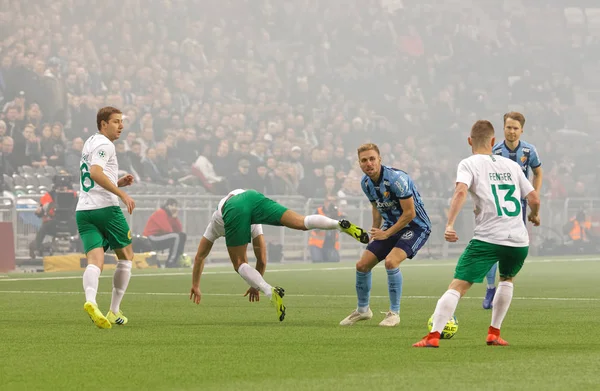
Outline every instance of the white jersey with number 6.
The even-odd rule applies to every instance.
[[[534,189],[532,185],[527,179],[519,165],[515,162],[502,156],[477,154],[463,160],[458,165],[456,182],[466,184],[472,196],[475,206],[475,220],[474,239],[494,244],[516,247],[524,247],[529,245],[529,238],[527,230],[522,218],[522,200]]]
[[[114,144],[104,135],[98,133],[88,138],[83,147],[80,163],[80,190],[79,199],[76,210],[93,210],[113,206],[119,206],[119,202],[118,197],[94,182],[91,177],[90,171],[92,166],[95,165],[102,167],[104,173],[116,187],[118,179],[118,164]]]

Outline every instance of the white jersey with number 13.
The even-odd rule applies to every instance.
[[[523,173],[521,167],[515,162],[502,156],[477,154],[463,160],[458,165],[456,182],[466,184],[475,204],[475,220],[474,239],[494,244],[516,247],[524,247],[529,245],[529,238],[526,226],[523,222],[521,201],[534,189]]]

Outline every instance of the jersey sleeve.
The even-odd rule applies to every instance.
[[[364,193],[372,204],[374,202],[376,201],[372,196],[369,191],[367,182],[368,180],[363,177],[363,178],[361,181],[361,187]]]
[[[253,224],[251,227],[251,235],[252,239],[254,239],[259,236],[262,235],[263,235],[263,229],[261,224]]]
[[[468,165],[466,160],[462,160],[459,164],[458,166],[456,179],[456,183],[462,183],[466,184],[468,188],[470,188],[473,182],[473,173],[469,166]]]
[[[534,169],[541,166],[542,164],[539,157],[537,150],[534,146],[531,146],[530,157],[530,164],[529,164],[532,169]]]
[[[94,148],[91,152],[89,160],[90,162],[90,166],[96,165],[104,169],[109,159],[115,155],[115,149],[114,144],[110,143],[102,143]]]
[[[398,173],[394,178],[394,180],[391,184],[391,188],[395,195],[400,199],[407,199],[412,197],[413,195],[412,187],[410,185],[410,179],[407,174],[402,173]]]

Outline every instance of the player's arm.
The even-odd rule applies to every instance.
[[[531,151],[530,162],[530,166],[532,170],[533,174],[533,181],[532,179],[533,186],[538,195],[541,194],[542,181],[543,175],[543,171],[541,166],[542,164],[539,157],[536,147],[532,147]]]
[[[532,179],[533,186],[535,190],[538,194],[540,194],[542,185],[543,171],[542,167],[540,166],[539,166],[535,168],[532,168],[533,176],[533,181]]]
[[[467,198],[468,192],[468,188],[466,184],[461,182],[456,183],[455,191],[451,200],[447,221],[446,227],[453,227],[457,217],[461,210]]]
[[[449,242],[454,242],[458,241],[458,236],[454,228],[454,224],[458,215],[460,212],[467,198],[469,188],[473,182],[474,175],[465,159],[458,164],[455,190],[451,200],[447,218],[446,228],[444,234],[445,240]]]
[[[190,293],[190,300],[193,300],[194,303],[199,304],[201,299],[200,286],[200,282],[201,276],[203,272],[205,261],[211,250],[213,245],[213,242],[203,236],[199,244],[197,252],[194,259],[194,263],[192,275],[192,287]]]
[[[129,213],[131,214],[135,207],[135,203],[129,195],[123,191],[121,191],[117,185],[113,184],[110,179],[106,176],[102,167],[98,165],[92,165],[90,170],[90,174],[91,178],[95,183],[99,185],[104,189],[114,194],[122,200],[127,207]]]
[[[263,277],[266,270],[267,260],[267,249],[266,242],[264,238],[264,234],[257,235],[252,241],[253,249],[256,259],[256,266],[255,268]]]
[[[381,228],[382,223],[383,219],[381,215],[376,206],[376,202],[372,202],[372,228],[377,228],[377,229]]]
[[[267,247],[262,228],[262,225],[258,224],[256,225],[252,225],[252,241],[253,249],[256,259],[256,266],[255,268],[263,277],[266,270],[267,260]],[[244,296],[249,296],[249,301],[252,302],[259,301],[260,297],[260,290],[251,286],[245,293]]]
[[[416,216],[416,212],[414,202],[413,193],[409,184],[410,180],[409,178],[402,175],[398,175],[394,179],[390,189],[399,200],[400,206],[402,209],[402,213],[399,217],[397,222],[385,231],[381,238],[384,239],[388,238],[398,232],[412,221]],[[376,239],[381,234],[374,231],[372,236]]]
[[[118,187],[125,187],[131,185],[134,181],[134,176],[131,174],[127,174],[118,179],[117,184]]]
[[[519,187],[522,195],[524,194],[530,208],[530,212],[528,216],[528,220],[534,224],[534,226],[540,226],[540,221],[539,212],[541,204],[538,191],[532,187],[532,185],[527,179],[521,170],[518,171]]]
[[[403,228],[411,222],[416,216],[416,212],[414,204],[414,200],[412,196],[404,199],[400,199],[400,205],[402,209],[402,214],[394,225],[390,227],[385,231],[388,237],[392,236],[397,233]]]

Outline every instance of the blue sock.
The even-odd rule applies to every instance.
[[[494,264],[489,271],[486,276],[488,287],[489,288],[493,286],[495,286],[496,272],[498,267],[498,263],[494,263]]]
[[[399,268],[394,268],[396,269],[387,270],[388,280],[388,287],[390,302],[390,310],[396,313],[399,313],[400,307],[400,301],[402,293],[402,289],[403,277],[401,272]]]
[[[372,284],[371,272],[364,273],[356,270],[356,289],[358,301],[358,308],[366,308],[369,306],[370,296],[370,292]]]

